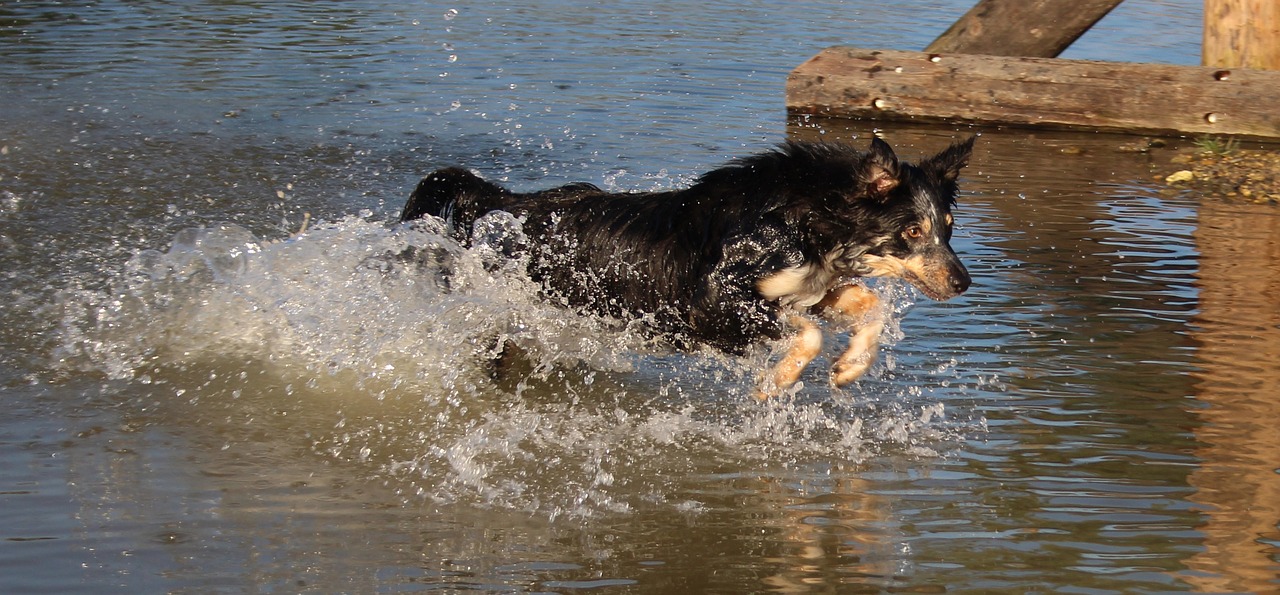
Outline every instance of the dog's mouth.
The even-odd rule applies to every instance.
[[[870,276],[885,276],[902,278],[910,283],[929,298],[938,301],[945,301],[964,293],[971,284],[971,279],[967,271],[953,254],[941,262],[917,254],[905,259],[888,256],[877,256],[865,257],[861,260],[871,271]]]
[[[934,301],[945,301],[958,296],[966,290],[969,284],[967,273],[962,284],[958,279],[948,276],[943,282],[928,282],[913,274],[909,273],[903,277],[925,295]]]

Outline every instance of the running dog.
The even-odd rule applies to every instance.
[[[950,246],[958,175],[970,158],[974,137],[915,164],[900,162],[889,144],[874,137],[867,152],[834,142],[788,142],[771,151],[738,160],[705,174],[687,189],[639,193],[610,193],[585,182],[532,193],[514,193],[458,167],[439,170],[421,179],[401,213],[401,222],[431,216],[443,219],[458,242],[468,243],[474,220],[496,209],[509,212],[522,220],[529,274],[543,286],[545,296],[574,308],[621,319],[643,319],[648,327],[683,349],[704,344],[735,355],[761,340],[787,341],[783,357],[761,380],[759,397],[777,395],[793,385],[822,348],[822,334],[815,318],[826,318],[850,330],[849,344],[833,365],[831,381],[839,387],[854,381],[871,366],[885,315],[877,297],[857,281],[858,277],[902,277],[931,299],[946,300],[966,291],[971,277]]]

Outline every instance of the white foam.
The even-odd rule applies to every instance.
[[[167,251],[141,251],[114,275],[109,289],[67,291],[59,357],[65,366],[96,371],[120,380],[148,383],[164,376],[186,400],[222,399],[240,407],[267,406],[252,397],[261,386],[285,384],[289,399],[311,399],[318,423],[295,430],[305,434],[314,451],[395,486],[410,500],[464,502],[528,511],[548,516],[624,513],[646,505],[698,511],[703,505],[689,493],[690,477],[716,472],[725,463],[772,469],[859,462],[888,446],[927,455],[940,436],[941,405],[868,408],[859,388],[832,392],[817,366],[793,397],[760,404],[751,395],[757,373],[771,357],[765,348],[739,359],[711,353],[678,354],[654,345],[632,326],[580,315],[544,303],[520,262],[503,257],[504,245],[519,238],[519,220],[497,214],[479,223],[484,240],[467,250],[448,238],[440,224],[392,225],[355,217],[317,225],[298,237],[268,243],[233,223],[182,231]],[[516,364],[496,373],[492,361],[500,345],[518,346],[523,355]],[[879,289],[894,307],[894,321],[911,302],[904,290],[889,286]],[[890,345],[901,332],[893,321],[885,336]],[[214,390],[209,377],[229,379]],[[269,378],[245,374],[250,365]]]

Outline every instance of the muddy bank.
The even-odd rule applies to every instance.
[[[1164,178],[1170,192],[1187,189],[1207,197],[1261,204],[1280,204],[1280,150],[1243,150],[1215,143],[1211,148],[1199,147],[1192,152],[1176,156],[1172,161],[1173,167],[1177,169]]]

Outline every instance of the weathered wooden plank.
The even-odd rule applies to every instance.
[[[786,102],[789,113],[924,122],[972,122],[1039,127],[1116,131],[1156,134],[1203,134],[1280,139],[1280,71],[1272,71],[1090,61],[911,52],[834,47],[825,50],[793,70],[787,81]]]
[[[1034,57],[1055,57],[1124,0],[981,0],[926,48],[925,52],[942,53],[958,53]]]
[[[1280,3],[1275,0],[1205,0],[1202,54],[1202,64],[1212,67],[1242,67],[1256,69],[1280,70]]]

